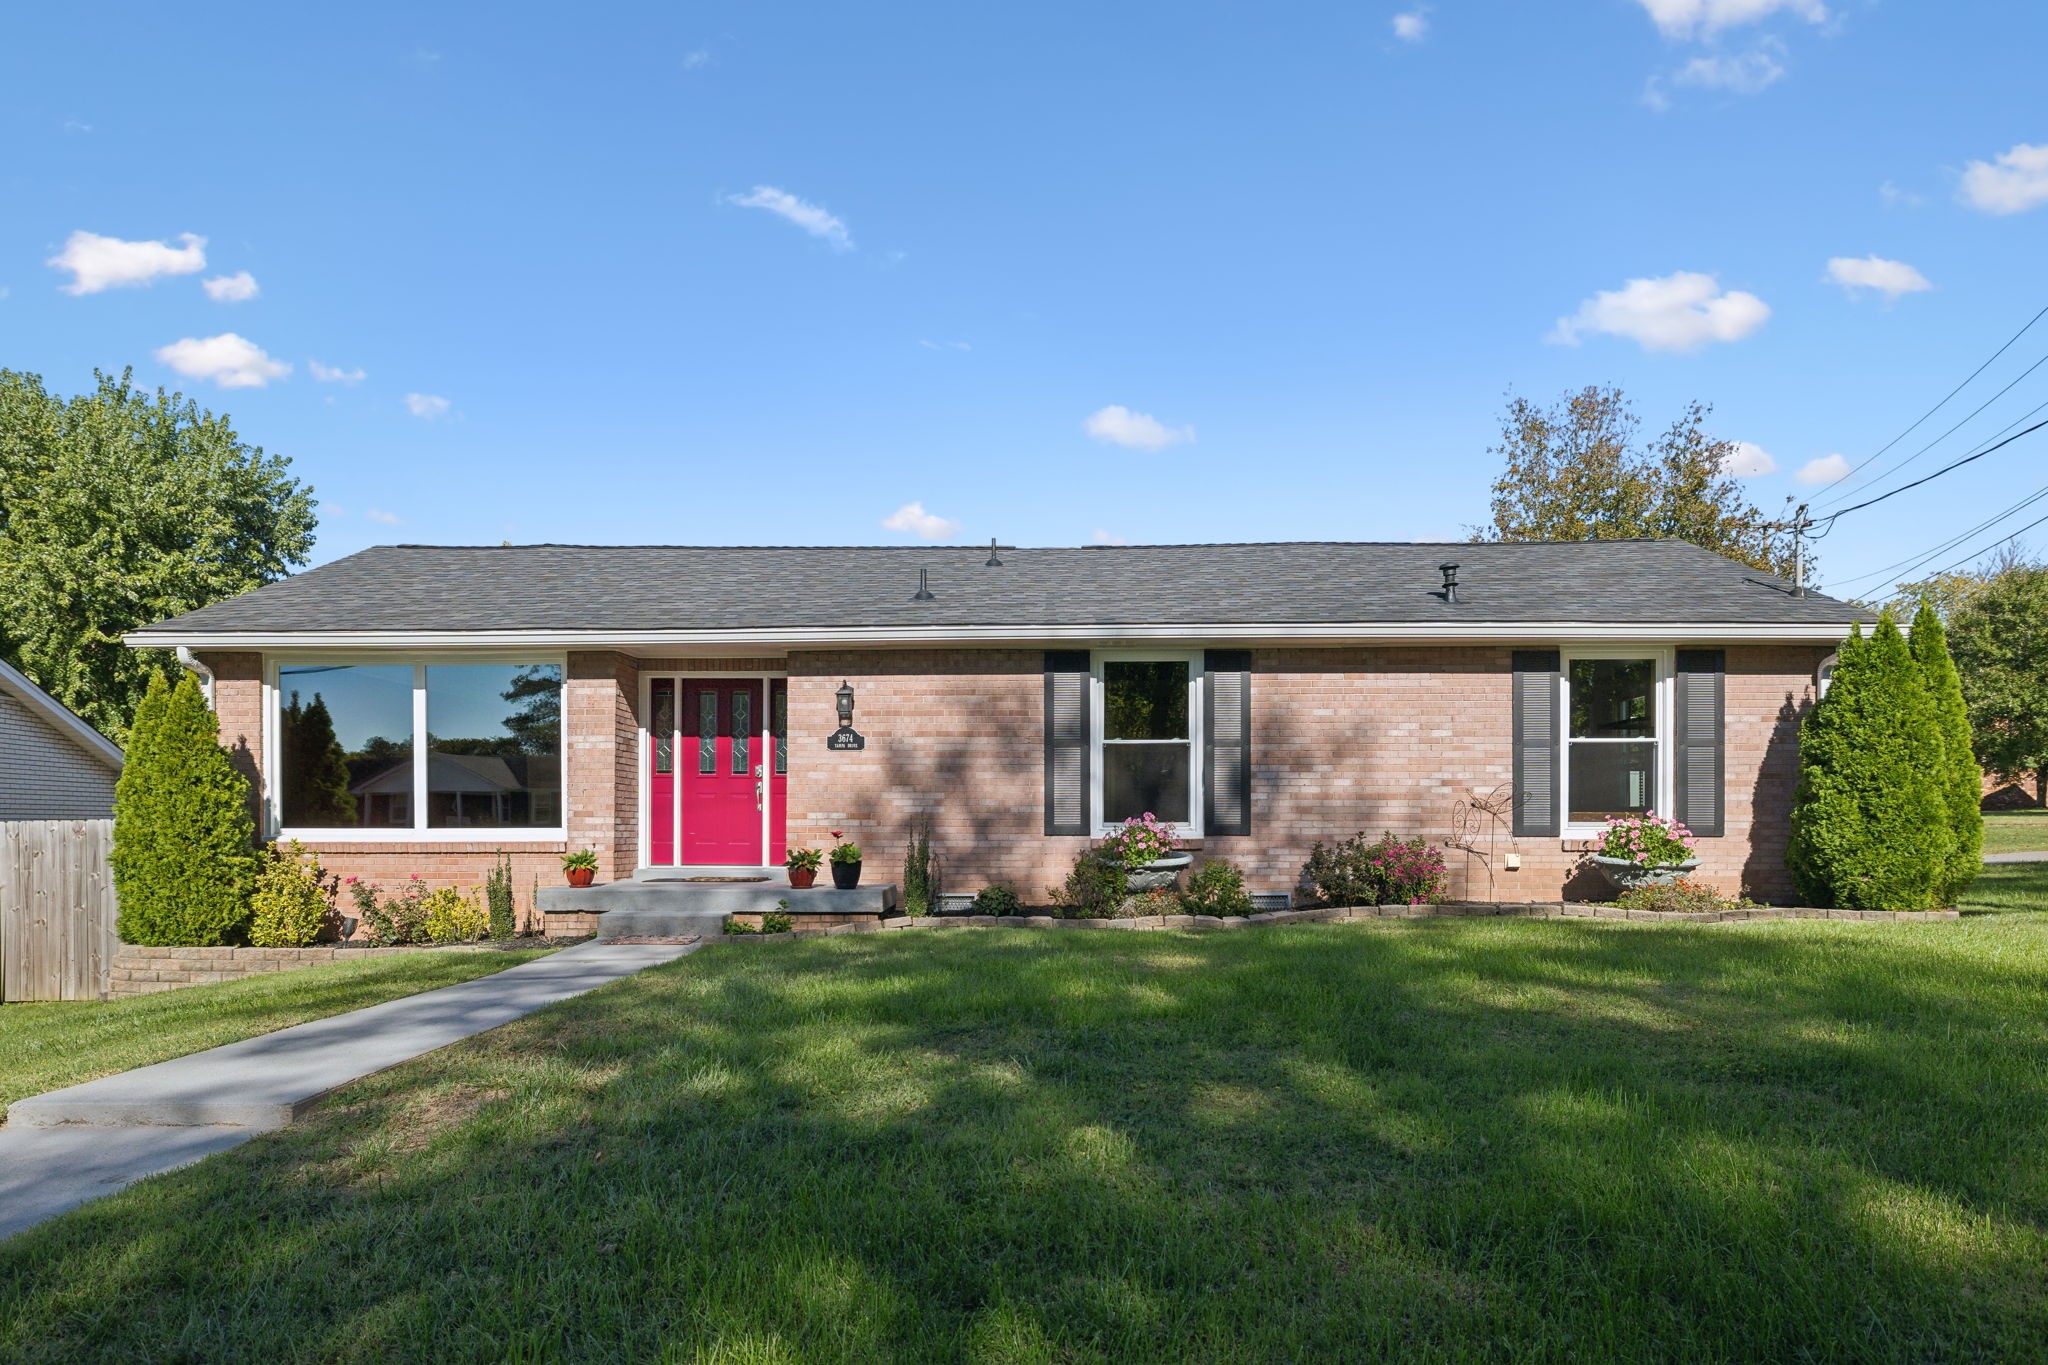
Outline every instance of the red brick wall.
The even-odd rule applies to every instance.
[[[1572,878],[1584,850],[1557,840],[1514,839],[1503,822],[1459,807],[1506,788],[1511,776],[1510,651],[1504,647],[1391,647],[1253,652],[1253,836],[1207,839],[1202,851],[1238,861],[1253,890],[1289,890],[1313,841],[1387,830],[1440,844],[1465,830],[1467,846],[1446,849],[1454,896],[1477,899],[1542,900],[1597,891],[1591,880]],[[849,831],[867,850],[870,877],[896,878],[912,816],[929,817],[952,891],[1007,881],[1028,901],[1041,901],[1086,841],[1043,836],[1043,684],[1038,650],[932,650],[794,653],[791,657],[791,842],[823,844],[834,827]],[[1796,730],[1823,649],[1769,645],[1727,651],[1727,833],[1702,842],[1702,874],[1728,890],[1781,900],[1792,892],[1782,865],[1786,819],[1796,774]],[[869,738],[864,753],[827,753],[822,741],[836,725],[832,694],[842,676],[856,688],[856,727]],[[1521,871],[1504,870],[1509,852],[1520,854]]]

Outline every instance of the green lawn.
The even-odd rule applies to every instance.
[[[439,951],[372,957],[108,1002],[20,1003],[0,1005],[0,1109],[18,1099],[336,1014],[489,974],[541,955],[541,951]]]
[[[2048,867],[1991,874],[1962,922],[1918,926],[1808,922],[1735,926],[1472,920],[1377,922],[1204,934],[952,930],[711,948],[350,1087],[304,1124],[79,1210],[0,1247],[0,1356],[7,1359],[965,1361],[1458,1359],[1923,1361],[2043,1359],[2048,1338]]]
[[[2048,851],[2048,811],[2028,810],[1987,813],[1984,822],[1984,852],[1988,854],[2027,851]]]

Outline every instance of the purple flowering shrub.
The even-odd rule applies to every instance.
[[[1300,888],[1305,900],[1318,905],[1421,904],[1442,900],[1447,886],[1443,852],[1420,837],[1404,841],[1388,832],[1369,844],[1363,831],[1330,847],[1317,840],[1301,873]]]
[[[1683,863],[1694,856],[1697,840],[1689,829],[1675,820],[1649,812],[1642,816],[1624,816],[1611,819],[1606,824],[1599,851],[1602,856],[1625,860],[1645,868]]]

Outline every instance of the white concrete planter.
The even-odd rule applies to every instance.
[[[1618,893],[1645,886],[1665,885],[1682,879],[1698,868],[1700,861],[1696,858],[1679,863],[1645,866],[1626,859],[1613,858],[1602,855],[1593,855],[1592,861],[1604,877]]]
[[[1178,853],[1128,869],[1126,876],[1127,889],[1134,894],[1171,888],[1177,880],[1180,873],[1192,863],[1192,854]]]

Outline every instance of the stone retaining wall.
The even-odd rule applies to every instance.
[[[1911,922],[1953,921],[1960,917],[1956,909],[1918,912],[1837,910],[1800,907],[1763,907],[1707,912],[1656,912],[1624,909],[1618,906],[1570,902],[1541,902],[1333,907],[1267,912],[1239,918],[1169,915],[1102,920],[1062,919],[1046,916],[959,916],[899,918],[772,934],[729,937],[722,941],[749,942],[903,929],[966,926],[1143,931],[1169,929],[1228,930],[1279,924],[1370,919],[1480,918],[1587,919],[1674,923],[1740,923],[1792,920]]]
[[[200,984],[208,984],[336,961],[352,961],[387,955],[463,949],[489,949],[500,945],[488,942],[448,945],[389,947],[337,947],[331,944],[302,947],[166,947],[120,944],[110,969],[106,999],[118,999]],[[544,946],[540,940],[512,940],[506,947],[520,948]]]

